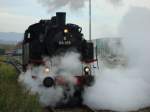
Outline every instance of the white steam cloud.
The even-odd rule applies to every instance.
[[[124,111],[137,110],[141,108],[148,107],[150,106],[150,68],[149,70],[150,62],[150,55],[149,50],[150,46],[149,41],[150,43],[150,9],[134,7],[130,9],[128,13],[124,16],[123,20],[120,26],[119,33],[120,36],[123,37],[122,42],[125,49],[126,54],[128,58],[128,65],[125,67],[120,67],[112,68],[104,67],[103,70],[101,68],[95,72],[95,76],[96,82],[93,86],[89,88],[85,88],[84,101],[85,104],[93,108],[98,109],[114,110],[119,111]],[[79,60],[79,55],[75,53],[67,53],[66,55],[59,57],[55,57],[52,59],[50,59],[53,63],[52,71],[48,74],[43,73],[45,67],[41,66],[33,69],[29,69],[25,74],[20,75],[19,81],[23,83],[27,90],[32,94],[38,94],[40,97],[40,101],[44,106],[49,105],[54,106],[58,102],[63,99],[63,95],[64,89],[62,86],[58,86],[50,88],[45,88],[42,84],[43,79],[47,76],[51,76],[53,78],[60,75],[67,81],[72,85],[75,81],[73,75],[80,74],[82,73],[81,67],[81,63]],[[82,8],[87,0],[37,0],[49,9],[49,11],[66,6],[68,6],[73,9]],[[115,5],[121,4],[122,0],[108,0]],[[32,77],[34,74],[37,77],[36,82]],[[51,64],[49,64],[49,60],[48,58],[47,64],[51,69]],[[71,89],[70,94],[75,90]],[[101,66],[101,60],[99,64]]]
[[[76,80],[73,76],[77,74],[80,75],[81,75],[82,71],[81,70],[82,67],[79,59],[80,55],[78,53],[70,52],[71,53],[67,53],[64,55],[52,58],[52,59],[45,58],[44,61],[46,61],[46,65],[32,68],[30,66],[29,68],[27,71],[27,72],[21,74],[19,78],[19,82],[22,83],[26,90],[27,92],[28,90],[30,94],[35,94],[39,95],[39,99],[41,104],[44,106],[54,106],[59,102],[65,102],[69,99],[64,99],[64,96],[65,88],[63,85],[59,84],[56,82],[55,86],[48,88],[44,87],[43,82],[44,78],[49,77],[53,78],[54,80],[57,76],[57,80],[62,79],[63,77],[63,81],[67,82],[70,89],[68,92],[68,95],[72,95],[74,91],[74,90],[73,86],[75,82],[76,84]],[[50,72],[48,73],[45,72],[45,66],[49,68],[50,68]]]
[[[74,10],[84,7],[86,1],[89,1],[87,0],[38,0],[38,2],[42,4],[42,5],[47,7],[49,11],[50,11],[60,8],[67,6],[68,6],[72,9]]]
[[[87,88],[84,97],[85,101],[85,105],[86,104],[96,109],[106,109],[120,111],[124,111],[137,110],[145,107],[149,107],[150,105],[150,68],[149,70],[150,62],[150,52],[149,54],[150,43],[149,45],[150,40],[149,35],[150,37],[150,10],[143,8],[134,7],[125,15],[120,27],[120,34],[123,38],[123,44],[125,48],[127,56],[128,56],[128,66],[124,68],[116,67],[118,68],[113,69],[105,68],[104,70],[96,72],[96,82],[94,86],[90,88]]]

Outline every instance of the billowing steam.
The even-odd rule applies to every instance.
[[[128,13],[124,16],[123,20],[120,26],[119,33],[120,36],[123,37],[122,42],[125,49],[126,56],[128,59],[128,65],[124,67],[117,66],[112,68],[109,68],[103,65],[103,69],[96,70],[94,76],[95,74],[96,83],[91,87],[85,88],[84,99],[85,104],[96,109],[101,109],[123,111],[137,110],[141,108],[148,107],[150,106],[150,68],[149,70],[150,64],[150,55],[149,50],[150,46],[149,41],[150,43],[150,10],[143,8],[134,7],[130,9]],[[59,57],[55,57],[51,59],[45,58],[47,64],[46,66],[50,68],[50,72],[48,74],[44,72],[45,68],[44,66],[37,67],[32,69],[29,67],[28,71],[19,76],[19,80],[26,88],[30,94],[38,94],[40,97],[40,102],[45,106],[49,105],[52,106],[56,105],[59,101],[64,99],[64,88],[60,85],[55,86],[50,88],[43,87],[43,79],[48,76],[54,79],[58,76],[60,76],[69,83],[70,91],[70,95],[74,92],[72,86],[76,80],[74,79],[73,75],[80,74],[82,73],[81,66],[82,66],[79,60],[79,54],[71,52]],[[86,0],[39,0],[43,5],[48,7],[49,10],[51,10],[66,6],[69,6],[74,9],[84,7]],[[108,0],[114,4],[120,4],[121,0]],[[101,61],[99,61],[99,65],[101,65]],[[34,79],[31,77],[37,77]]]
[[[87,0],[38,0],[42,5],[47,7],[49,11],[50,11],[60,8],[67,6],[71,7],[70,8],[75,10],[83,7],[84,6],[86,1],[89,1]]]
[[[128,66],[124,68],[116,67],[118,68],[112,69],[106,68],[101,71],[97,71],[96,74],[96,83],[93,87],[89,88],[87,88],[84,96],[85,102],[85,104],[87,104],[92,107],[98,109],[105,109],[121,111],[137,110],[141,108],[148,107],[150,106],[150,68],[149,70],[150,62],[150,51],[149,53],[150,43],[149,45],[150,40],[149,35],[150,37],[150,10],[143,8],[134,7],[126,14],[121,24],[120,29],[120,34],[123,38],[123,44],[125,48],[127,56],[128,56]]]
[[[29,91],[30,94],[35,94],[39,95],[40,103],[44,106],[54,106],[59,102],[65,102],[69,99],[65,98],[64,100],[64,96],[65,88],[60,84],[58,84],[62,82],[57,83],[53,86],[49,88],[47,88],[43,85],[43,81],[46,77],[50,77],[54,80],[57,76],[57,80],[59,80],[64,81],[68,83],[69,90],[68,94],[71,95],[72,95],[74,91],[73,86],[76,80],[76,79],[72,76],[77,74],[80,75],[82,71],[81,70],[81,64],[79,60],[80,55],[76,53],[70,52],[71,53],[67,53],[64,55],[52,58],[53,59],[44,58],[44,61],[47,63],[45,64],[47,65],[38,67],[32,68],[30,66],[26,73],[22,73],[19,78],[19,82],[21,82],[27,91]],[[47,67],[51,70],[47,73],[45,71],[45,67]]]

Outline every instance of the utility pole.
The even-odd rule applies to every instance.
[[[92,31],[91,26],[92,28],[91,23],[91,18],[92,20],[91,16],[91,12],[92,14],[91,9],[91,0],[89,0],[89,41],[91,41],[91,35],[92,37],[91,33],[91,29]]]

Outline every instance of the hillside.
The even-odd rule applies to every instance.
[[[15,44],[20,41],[22,41],[23,37],[23,34],[22,33],[8,32],[0,32],[0,43],[3,44],[1,43],[6,44]]]

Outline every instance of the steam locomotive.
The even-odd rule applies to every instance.
[[[66,13],[64,12],[57,12],[55,17],[54,15],[50,20],[40,20],[39,23],[34,24],[30,25],[26,31],[25,31],[23,43],[23,70],[26,71],[29,64],[30,65],[31,64],[35,66],[38,66],[42,64],[44,65],[43,59],[43,56],[50,57],[50,58],[70,51],[74,51],[79,53],[81,62],[85,65],[83,68],[83,74],[79,76],[75,76],[79,83],[75,85],[76,90],[73,95],[71,99],[64,105],[80,105],[82,102],[82,94],[84,90],[83,88],[86,86],[91,86],[94,81],[94,76],[92,75],[91,64],[94,60],[94,52],[93,43],[88,41],[83,38],[82,29],[81,27],[75,24],[66,24]],[[49,77],[48,77],[43,80],[43,85],[46,87],[51,87],[55,84],[55,80]],[[45,71],[48,72],[50,68],[45,68]]]

